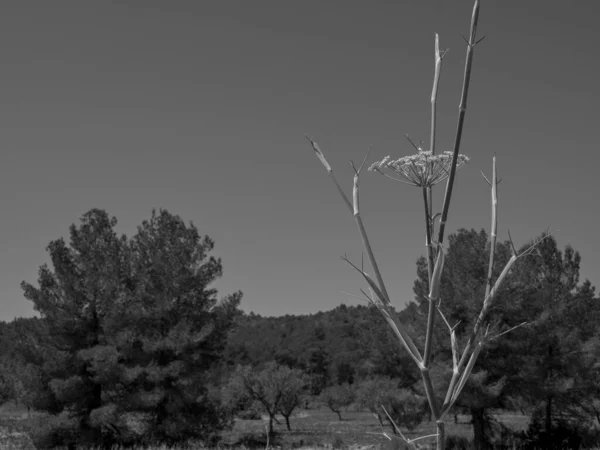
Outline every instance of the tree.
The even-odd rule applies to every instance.
[[[0,362],[0,405],[1,405],[13,399],[14,399],[13,382],[11,378],[11,371],[9,366],[4,362]]]
[[[218,361],[241,296],[239,292],[218,301],[215,290],[208,286],[222,274],[221,260],[208,256],[215,243],[208,237],[202,238],[193,224],[186,226],[180,218],[165,211],[153,212],[150,221],[144,221],[132,239],[117,235],[114,229],[118,221],[102,210],[94,209],[82,216],[80,227],[71,226],[69,245],[62,239],[52,241],[48,247],[54,270],[43,264],[39,272],[38,287],[22,282],[25,297],[34,303],[48,330],[47,342],[37,344],[53,348],[53,359],[44,361],[42,375],[48,382],[55,407],[52,412],[68,411],[78,419],[74,439],[83,444],[108,445],[126,438],[128,429],[123,417],[128,412],[141,413],[148,425],[153,439],[172,442],[194,436],[205,436],[224,425],[224,416],[210,395],[209,370]]]
[[[297,369],[291,369],[292,371],[287,378],[287,382],[284,390],[282,394],[278,410],[285,418],[287,430],[291,432],[290,419],[293,412],[301,403],[302,395],[305,391],[308,384],[308,379],[304,373]]]
[[[354,402],[356,395],[351,385],[347,383],[327,387],[321,394],[321,399],[329,408],[333,412],[337,414],[340,421],[342,421],[341,411],[348,407]]]
[[[522,381],[519,392],[537,408],[535,416],[541,423],[545,435],[551,437],[555,423],[563,425],[571,420],[579,421],[581,406],[579,400],[583,394],[593,398],[595,394],[592,382],[594,359],[586,357],[584,344],[593,340],[598,318],[598,302],[594,298],[594,291],[589,281],[579,285],[580,254],[568,245],[563,252],[559,250],[556,240],[543,234],[545,238],[539,247],[538,255],[531,255],[520,261],[516,271],[518,275],[512,285],[520,294],[518,298],[529,317],[529,325],[515,331],[515,336],[527,350],[519,353],[524,357],[520,360]]]
[[[448,323],[455,325],[455,336],[458,343],[463,346],[481,308],[486,286],[490,242],[487,234],[483,229],[478,232],[475,230],[459,229],[456,233],[449,235],[446,263],[442,272],[440,287],[441,309]],[[462,396],[457,400],[456,407],[468,410],[472,418],[475,448],[480,449],[488,448],[490,444],[491,417],[488,413],[490,409],[505,407],[508,400],[507,394],[509,386],[507,380],[519,383],[519,378],[512,376],[519,367],[514,358],[514,348],[510,351],[507,344],[512,337],[510,333],[499,339],[491,340],[480,354],[477,367],[466,384]],[[487,320],[496,326],[495,334],[511,328],[527,320],[506,295],[506,288],[499,292],[494,308],[489,313]],[[414,286],[415,297],[423,318],[429,306],[427,261],[422,257],[417,260],[417,279]],[[446,364],[446,375],[452,371],[452,350],[447,339],[448,330],[443,321],[439,321],[434,332],[438,346],[435,356],[438,362]],[[510,257],[510,241],[497,244],[495,255],[495,270],[492,276],[496,279]],[[424,320],[419,320],[419,324],[424,330],[426,325]]]
[[[299,396],[305,388],[307,380],[300,370],[278,365],[275,361],[266,364],[262,370],[256,370],[249,366],[238,366],[224,389],[224,394],[230,406],[234,411],[253,402],[259,403],[269,417],[269,435],[274,433],[273,424],[277,413],[284,413],[288,430],[290,429],[289,418],[294,410],[299,404]]]
[[[358,383],[356,394],[357,400],[360,405],[367,408],[377,417],[381,427],[384,427],[384,420],[389,423],[394,433],[397,433],[396,426],[404,426],[410,431],[423,420],[427,413],[427,403],[426,398],[408,389],[398,387],[401,385],[400,380],[396,380],[385,377],[375,377]]]

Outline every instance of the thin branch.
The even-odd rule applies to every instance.
[[[408,134],[405,134],[405,138],[409,141],[416,151],[417,150],[419,152],[422,150],[418,145],[414,143]]]
[[[438,305],[437,309],[446,325],[449,331],[451,340],[451,346],[453,362],[453,372],[458,372],[458,345],[455,330],[461,322],[457,322],[457,324],[452,327],[447,319],[441,310]]]
[[[483,172],[482,170],[481,173],[481,174],[487,183],[491,188],[492,184],[488,179]]]
[[[311,137],[306,136],[307,139],[311,144],[317,156],[326,169],[328,173],[332,179],[336,187],[347,207],[352,211],[352,205],[350,201],[339,184],[335,176],[331,167],[324,156],[317,143],[310,138]]]
[[[359,169],[355,171],[353,182],[353,206],[352,210],[355,221],[358,227],[363,245],[366,250],[371,265],[375,274],[380,291],[382,292],[389,303],[389,297],[375,257],[360,215],[359,206],[359,183],[360,171],[362,170],[364,163],[370,152],[370,147],[364,160]]]
[[[523,322],[519,324],[494,336],[487,338],[486,342],[488,342],[498,338],[510,332],[527,324],[527,322]]]
[[[391,176],[388,174],[383,172],[377,168],[375,168],[374,171],[380,173],[380,174],[389,178],[395,181],[397,181],[405,184],[414,185],[411,183],[398,178]]]
[[[360,269],[345,256],[341,258],[362,275],[369,285],[370,289],[375,293],[379,300],[378,302],[371,300],[371,301],[378,309],[382,314],[398,338],[400,342],[408,352],[418,366],[422,368],[422,358],[412,339],[406,331],[392,308],[388,297],[383,294],[375,282],[367,273]]]
[[[490,291],[488,295],[484,298],[483,305],[463,352],[460,360],[458,366],[461,380],[469,369],[463,368],[469,357],[469,365],[474,355],[482,345],[480,340],[474,353],[470,354],[471,349],[480,332],[483,325],[491,304],[504,279],[510,271],[516,260],[531,253],[548,235],[546,235],[536,241],[529,247],[519,254],[514,254],[509,260]],[[457,389],[458,375],[453,373],[444,402],[443,412],[447,411],[453,402],[451,398],[457,396]]]
[[[372,278],[363,270],[359,268],[354,264],[345,256],[340,258],[348,263],[352,267],[363,276],[364,279],[366,280],[370,287],[375,293],[379,299],[383,304],[389,304],[389,298],[380,290],[378,286]]]
[[[401,430],[394,420],[392,418],[383,405],[381,405],[381,409],[382,408],[393,427],[401,438],[403,440],[409,445],[412,449],[417,450],[417,447],[415,443],[411,440],[405,437]]]
[[[418,440],[429,438],[436,437],[438,436],[437,432],[436,434],[432,434],[418,437],[412,439],[411,441],[414,442]]]
[[[371,302],[371,299],[367,298],[363,298],[352,294],[344,291],[339,291],[342,293],[350,297],[354,298],[358,300],[369,302]]]

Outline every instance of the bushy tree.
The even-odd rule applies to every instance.
[[[565,426],[569,422],[580,422],[581,399],[587,395],[591,400],[597,395],[593,388],[595,362],[584,349],[592,343],[597,327],[599,303],[594,297],[594,291],[589,281],[579,285],[580,254],[568,245],[561,252],[554,238],[549,236],[540,243],[538,255],[531,255],[521,261],[516,269],[517,276],[513,284],[520,294],[517,298],[527,312],[529,325],[515,331],[515,337],[525,350],[517,353],[523,356],[520,361],[522,379],[519,392],[536,407],[535,419],[541,421],[541,429],[550,436],[555,425]]]
[[[405,388],[401,388],[402,383],[398,380],[391,379],[386,377],[374,377],[370,379],[364,380],[356,386],[356,393],[357,401],[361,406],[365,407],[377,417],[381,426],[384,427],[384,419],[391,427],[394,433],[396,433],[395,425],[411,430],[419,424],[426,417],[428,409],[426,398],[412,390]]]
[[[353,386],[347,383],[346,383],[336,385],[327,387],[321,394],[320,398],[327,406],[330,410],[337,414],[340,421],[342,421],[341,411],[346,409],[354,402],[356,395]]]
[[[442,272],[440,294],[441,303],[440,308],[449,324],[454,327],[458,344],[462,348],[481,308],[485,293],[490,242],[487,234],[483,229],[478,232],[475,230],[459,229],[456,233],[449,235],[446,263]],[[489,446],[491,425],[491,418],[489,411],[494,408],[501,408],[507,406],[508,380],[518,382],[518,376],[513,377],[519,369],[509,342],[512,337],[509,333],[502,338],[491,340],[481,352],[476,366],[455,406],[472,414],[475,448],[485,448]],[[495,326],[490,335],[498,334],[527,320],[521,312],[515,311],[519,308],[506,294],[507,290],[503,289],[498,294],[495,304],[486,319]],[[417,303],[422,312],[420,326],[425,329],[425,312],[429,306],[427,262],[422,256],[417,262],[417,278],[414,287]],[[441,319],[437,324],[435,332],[437,343],[436,361],[446,366],[446,377],[450,374],[452,367],[452,351],[448,337],[448,327]],[[495,279],[510,257],[510,242],[497,243],[495,254],[495,271],[492,276]]]
[[[305,375],[299,370],[280,365],[273,361],[268,363],[260,371],[249,366],[238,366],[224,389],[224,395],[233,411],[241,407],[248,406],[254,403],[259,404],[269,417],[269,435],[274,433],[273,423],[278,412],[285,416],[287,429],[291,429],[289,419],[294,410],[300,403],[300,396],[305,389],[308,381]]]
[[[144,221],[132,239],[117,235],[115,228],[117,221],[102,210],[93,209],[83,216],[79,227],[71,225],[69,245],[62,239],[52,241],[48,247],[54,270],[45,265],[40,268],[37,287],[27,283],[22,284],[26,298],[32,301],[47,327],[46,342],[36,344],[53,349],[52,359],[44,358],[41,375],[50,387],[49,409],[53,412],[68,411],[76,420],[76,439],[83,444],[107,445],[132,438],[125,420],[126,413],[138,413],[148,427],[152,440],[176,441],[195,436],[204,436],[225,425],[224,416],[209,388],[209,370],[218,360],[242,294],[237,293],[218,301],[210,284],[223,273],[220,260],[209,256],[214,244],[210,238],[200,236],[196,227],[165,211],[153,212],[150,220]]]
[[[489,336],[501,336],[490,339],[480,354],[477,364],[456,405],[471,413],[476,448],[489,448],[493,421],[490,410],[526,403],[540,409],[534,417],[542,419],[547,430],[552,428],[552,416],[559,410],[562,418],[577,417],[583,404],[592,405],[584,400],[582,393],[587,391],[587,398],[593,398],[593,375],[585,368],[590,366],[582,356],[582,344],[593,337],[597,321],[593,311],[598,309],[594,300],[593,287],[588,283],[578,285],[580,255],[569,246],[561,253],[553,237],[544,234],[538,238],[536,251],[519,259],[498,295],[496,301],[487,318],[492,327]],[[464,331],[469,329],[481,307],[486,277],[485,262],[489,256],[489,240],[486,232],[462,229],[449,237],[449,244],[441,282],[441,309],[449,323],[454,326],[459,347],[465,339]],[[443,321],[439,321],[436,333],[440,345],[436,360],[451,369],[452,352],[447,340],[448,330]],[[427,305],[427,263],[422,257],[417,264],[418,279],[415,283],[415,294],[419,306],[424,309]],[[497,267],[501,269],[510,255],[510,242],[504,242],[496,246]],[[506,334],[501,333],[518,327]]]

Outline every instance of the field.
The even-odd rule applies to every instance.
[[[382,430],[377,419],[371,413],[362,411],[342,413],[342,422],[338,419],[337,415],[326,409],[311,409],[309,410],[300,410],[291,421],[292,431],[287,431],[282,417],[279,425],[275,424],[275,429],[278,434],[276,445],[286,448],[328,446],[336,448],[359,447],[369,447],[374,446],[386,448],[402,448],[402,446],[394,445],[382,435],[382,431],[391,436],[391,429],[388,425]],[[246,437],[260,437],[257,443],[265,443],[266,435],[265,425],[268,421],[252,420],[238,420],[232,430],[224,435],[224,443],[244,443]],[[472,440],[472,429],[469,416],[458,416],[459,423],[455,424],[452,417],[446,424],[447,435],[461,436]],[[497,420],[516,430],[526,429],[528,417],[521,415],[501,415]],[[435,422],[424,422],[411,432],[405,434],[410,438],[435,434]],[[420,441],[425,444],[435,439],[431,438]]]
[[[287,431],[283,418],[279,418],[279,424],[275,424],[276,438],[268,444],[283,449],[306,448],[336,448],[397,450],[404,447],[397,442],[388,440],[383,435],[377,419],[370,413],[361,411],[343,412],[341,422],[336,415],[325,408],[299,410],[290,420],[292,431]],[[18,449],[31,450],[35,448],[23,430],[27,417],[27,412],[21,408],[17,408],[11,405],[0,406],[0,450],[14,450]],[[267,421],[265,416],[263,420],[237,420],[233,429],[224,433],[222,448],[266,448],[266,429]],[[472,427],[468,422],[470,418],[466,416],[458,416],[459,423],[455,424],[451,416],[446,426],[448,435],[461,436],[472,439]],[[521,415],[508,415],[504,414],[497,419],[514,429],[524,429],[527,425],[528,417]],[[410,438],[435,433],[435,424],[425,422],[406,435]],[[432,438],[419,441],[425,444],[434,440]],[[390,434],[391,430],[388,425],[383,431]]]

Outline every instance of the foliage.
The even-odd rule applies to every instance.
[[[186,226],[180,218],[162,210],[143,222],[132,239],[117,235],[114,229],[117,221],[100,210],[91,210],[82,217],[80,226],[71,225],[69,245],[62,239],[52,241],[48,247],[54,270],[43,264],[39,272],[38,287],[24,282],[22,286],[26,297],[42,317],[46,333],[26,345],[25,360],[39,365],[42,382],[47,388],[38,392],[36,400],[42,409],[53,413],[68,412],[75,422],[78,443],[109,446],[129,434],[123,416],[129,412],[141,413],[151,427],[150,440],[172,442],[194,437],[204,437],[226,425],[225,416],[210,389],[210,370],[218,362],[241,296],[238,292],[218,302],[215,290],[208,286],[222,274],[221,260],[207,256],[215,244],[209,237],[201,237],[193,225]]]
[[[474,230],[459,229],[456,233],[449,235],[446,262],[442,273],[440,285],[441,310],[450,324],[454,326],[459,348],[464,346],[482,305],[485,294],[490,245],[487,233],[483,229],[478,232]],[[508,405],[507,389],[509,381],[519,383],[519,378],[512,375],[519,370],[507,343],[512,338],[510,333],[501,338],[492,340],[481,352],[476,366],[455,406],[459,409],[468,411],[472,415],[476,447],[484,448],[489,445],[490,419],[488,412],[491,408],[501,408]],[[516,309],[507,296],[507,288],[500,291],[486,320],[493,325],[492,334],[498,334],[522,323],[522,313],[516,314]],[[446,365],[446,378],[452,369],[452,351],[450,345],[447,326],[440,319],[434,331],[438,345],[435,356],[438,363]],[[417,278],[414,287],[417,303],[423,315],[429,306],[427,262],[422,256],[417,262]],[[510,242],[497,243],[495,254],[495,267],[492,278],[496,279],[510,257]],[[426,325],[422,319],[419,324],[424,332]]]
[[[427,414],[428,409],[426,398],[406,388],[399,388],[399,381],[383,377],[376,377],[362,381],[357,387],[357,400],[360,405],[365,407],[377,417],[382,428],[385,420],[391,427],[395,434],[394,422],[399,426],[411,430],[421,422]],[[385,411],[390,415],[393,422],[391,421]]]
[[[406,385],[411,385],[420,378],[417,370],[408,363],[408,355],[402,350],[398,353],[399,345],[376,308],[362,305],[350,306],[343,304],[333,310],[309,315],[270,317],[264,317],[253,313],[237,316],[235,327],[229,336],[225,352],[227,364],[234,368],[238,365],[258,366],[274,359],[280,364],[300,369],[313,376],[314,391],[318,391],[325,381],[328,385],[354,382],[375,375],[379,375],[402,379]],[[410,312],[398,313],[408,321],[413,319]]]
[[[556,241],[550,237],[541,243],[537,257],[532,255],[522,260],[516,270],[518,276],[514,284],[521,296],[514,296],[523,306],[529,318],[528,326],[515,331],[514,340],[520,343],[522,350],[515,353],[523,356],[519,359],[521,382],[518,391],[522,397],[537,407],[544,426],[544,432],[551,435],[554,424],[586,420],[583,416],[581,405],[593,405],[592,399],[598,394],[596,361],[588,351],[593,351],[600,308],[600,302],[594,298],[594,291],[589,282],[579,285],[579,269],[581,257],[572,247],[567,246],[563,253],[559,250]]]
[[[344,384],[331,386],[327,388],[322,392],[320,397],[322,402],[326,404],[331,411],[337,414],[340,421],[342,420],[341,411],[349,407],[354,402],[356,395],[352,386],[345,382]]]
[[[289,421],[290,416],[300,403],[300,396],[304,390],[308,381],[305,375],[299,370],[280,365],[275,362],[270,362],[265,365],[263,369],[257,371],[250,366],[238,366],[225,387],[223,395],[231,410],[234,412],[259,403],[269,417],[269,434],[273,434],[273,422],[277,413],[284,415],[288,430],[291,429]]]

